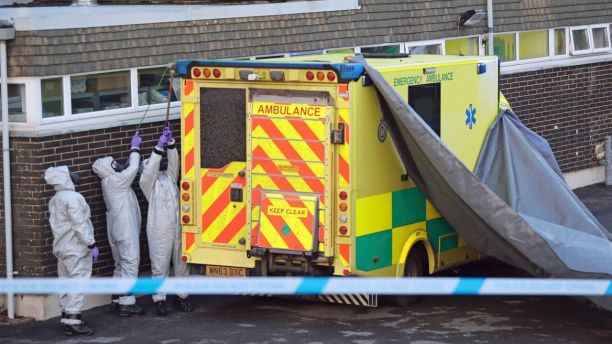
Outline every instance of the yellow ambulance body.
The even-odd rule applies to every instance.
[[[481,255],[465,243],[417,188],[407,175],[382,115],[376,90],[359,64],[350,62],[350,56],[328,54],[253,61],[225,60],[200,60],[180,61],[176,67],[182,83],[181,149],[182,157],[181,204],[183,259],[211,276],[327,275],[350,276],[413,276],[429,274],[478,259]],[[488,129],[498,112],[498,63],[496,57],[472,57],[420,55],[367,59],[406,100],[450,149],[469,169],[473,170]]]

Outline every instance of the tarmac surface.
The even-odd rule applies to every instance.
[[[23,344],[54,343],[63,344],[86,343],[197,343],[202,344],[225,343],[306,343],[310,344],[331,343],[376,344],[381,343],[437,344],[464,343],[580,343],[612,343],[612,312],[597,310],[590,302],[568,297],[500,297],[468,296],[424,297],[417,303],[407,308],[384,305],[377,308],[368,308],[328,304],[285,298],[245,296],[195,296],[196,312],[184,313],[172,308],[166,317],[156,316],[150,296],[139,297],[139,303],[147,309],[147,315],[141,317],[121,318],[113,314],[108,306],[85,311],[83,316],[96,327],[96,333],[90,337],[64,337],[58,318],[15,326],[0,326],[0,343]],[[599,184],[575,190],[577,194],[601,221],[606,228],[612,228],[612,189]],[[521,271],[491,259],[487,259],[458,269],[446,271],[447,276],[529,277]]]

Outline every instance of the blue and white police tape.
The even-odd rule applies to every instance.
[[[266,294],[273,295],[373,294],[386,295],[555,295],[578,296],[612,296],[612,281],[597,279],[554,279],[532,278],[461,278],[439,277],[407,278],[363,278],[329,277],[260,277],[238,278],[192,276],[185,278],[168,278],[164,279],[148,278],[129,279],[99,278],[84,279],[54,278],[30,278],[0,279],[0,293],[29,294],[81,293],[92,294],[121,294],[186,293],[196,295]]]

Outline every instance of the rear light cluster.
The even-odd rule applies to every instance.
[[[191,218],[192,212],[192,206],[190,202],[192,199],[192,187],[190,181],[183,181],[181,184],[181,199],[183,202],[181,205],[181,209],[182,213],[181,220],[182,224],[191,224],[192,220]]]
[[[222,74],[220,70],[216,68],[212,69],[206,68],[194,68],[193,71],[193,76],[197,78],[198,78],[202,76],[205,78],[212,78],[210,77],[216,78],[220,78]]]
[[[347,222],[348,222],[348,217],[346,213],[348,210],[348,205],[347,203],[348,195],[346,191],[340,191],[338,195],[338,196],[340,200],[339,209],[340,211],[339,220],[341,224],[339,228],[339,234],[342,235],[348,235],[349,233]]]
[[[334,72],[328,71],[330,72],[318,71],[307,71],[306,74],[306,79],[309,81],[324,81],[326,80],[332,82],[336,80],[336,75]]]

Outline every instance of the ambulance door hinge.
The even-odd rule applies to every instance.
[[[363,75],[362,80],[362,86],[365,87],[373,85],[373,83],[371,79],[368,75]]]
[[[345,142],[345,124],[343,123],[338,123],[338,126],[337,130],[332,130],[331,133],[331,140],[332,144],[344,144]]]

